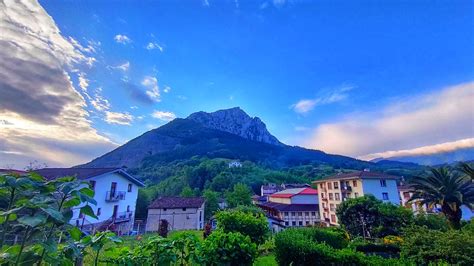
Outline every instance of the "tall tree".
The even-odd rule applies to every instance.
[[[421,204],[427,204],[430,208],[437,205],[441,206],[441,211],[446,217],[453,228],[460,228],[460,222],[462,215],[461,205],[465,205],[470,208],[474,208],[474,185],[472,177],[468,175],[461,175],[457,172],[451,171],[447,168],[442,167],[437,169],[433,168],[430,175],[417,177],[411,180],[411,186],[415,189],[410,201],[420,201]]]
[[[252,192],[248,186],[244,184],[240,183],[236,184],[235,184],[232,191],[226,193],[226,198],[228,206],[232,208],[241,205],[251,205],[252,201],[251,196],[252,196]]]
[[[216,192],[208,189],[203,192],[203,195],[206,201],[205,206],[205,219],[206,221],[210,219],[212,216],[219,208],[219,194]]]

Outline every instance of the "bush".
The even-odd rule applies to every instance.
[[[264,242],[269,232],[268,222],[266,218],[263,214],[259,213],[252,214],[241,211],[232,210],[230,211],[221,211],[216,214],[217,223],[217,227],[224,232],[238,232],[245,236],[249,236],[254,243],[260,244]]]
[[[257,255],[257,251],[256,244],[251,242],[250,238],[237,232],[233,233],[233,232],[226,233],[217,229],[207,238],[205,240],[200,251],[200,256],[206,265],[252,265]]]
[[[401,247],[401,254],[402,258],[411,260],[417,264],[426,265],[429,263],[435,263],[446,262],[450,264],[463,265],[474,265],[474,234],[466,230],[449,230],[445,232],[427,229],[426,227],[412,226],[414,227],[407,228],[404,235],[404,240]]]
[[[429,229],[435,230],[446,231],[449,229],[449,224],[447,219],[441,214],[431,214],[421,213],[416,215],[414,220],[414,224],[418,226],[425,226]]]

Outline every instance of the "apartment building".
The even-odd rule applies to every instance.
[[[398,205],[400,204],[399,193],[397,187],[397,181],[398,177],[381,173],[371,172],[366,169],[366,170],[330,176],[313,182],[317,187],[319,192],[318,195],[320,206],[319,208],[321,220],[329,225],[338,225],[338,222],[336,212],[337,207],[345,200],[349,198],[356,198],[365,195],[371,194],[380,200]]]

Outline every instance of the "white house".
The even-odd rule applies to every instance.
[[[170,230],[199,230],[204,228],[205,199],[201,197],[160,197],[153,201],[148,208],[148,212],[146,228],[146,232],[155,232],[159,230],[159,227],[162,220],[166,220]]]
[[[347,173],[343,173],[317,180],[313,182],[317,187],[319,192],[320,212],[321,218],[327,225],[338,225],[336,210],[340,203],[349,198],[357,198],[357,197],[370,194],[385,202],[389,202],[396,205],[400,205],[399,192],[397,188],[397,183],[398,177],[382,173],[370,172],[367,168],[366,170]]]
[[[228,163],[228,168],[238,168],[242,167],[242,163],[238,161],[233,161]]]
[[[73,209],[73,217],[70,223],[82,228],[86,231],[104,230],[106,229],[114,231],[120,234],[127,234],[133,227],[138,191],[139,187],[145,186],[142,182],[129,174],[124,169],[118,168],[45,168],[34,171],[49,180],[66,176],[74,176],[80,180],[86,181],[95,192],[94,198],[98,205],[90,205],[99,219],[96,219],[80,215],[79,208]]]

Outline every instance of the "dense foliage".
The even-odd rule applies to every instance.
[[[237,232],[230,232],[226,233],[219,230],[212,233],[203,243],[200,254],[206,265],[252,265],[257,255],[257,251],[256,244],[251,241],[250,237],[241,234]]]
[[[264,242],[269,233],[269,229],[267,220],[265,216],[261,213],[256,213],[246,212],[239,210],[231,210],[227,211],[221,211],[216,214],[216,217],[218,229],[224,232],[238,232],[245,236],[249,236],[254,243],[260,244]]]
[[[385,203],[377,199],[371,195],[365,195],[365,196],[347,200],[340,204],[336,211],[340,224],[348,231],[351,236],[372,237],[383,237],[389,235],[400,235],[402,228],[412,223],[413,221],[413,214],[411,210],[406,208],[389,203]]]

